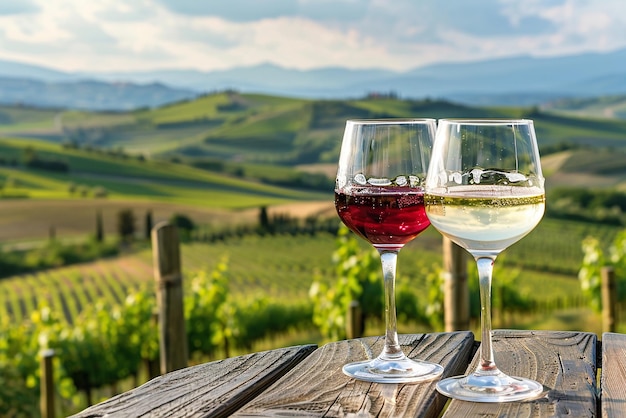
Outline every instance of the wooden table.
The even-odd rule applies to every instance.
[[[344,376],[340,367],[347,362],[369,358],[378,354],[383,346],[382,337],[373,337],[329,343],[319,348],[309,345],[284,348],[217,361],[187,368],[163,375],[141,386],[86,409],[73,417],[219,417],[226,416],[247,417],[280,416],[345,417],[391,416],[400,417],[622,417],[626,416],[626,334],[603,333],[601,344],[594,333],[575,332],[495,330],[493,340],[496,362],[505,373],[533,378],[545,386],[544,396],[531,401],[491,404],[449,400],[435,390],[436,381],[416,384],[380,384],[357,381]],[[477,344],[471,332],[400,335],[400,341],[406,354],[442,364],[445,368],[444,376],[458,375],[475,368]],[[603,372],[598,383],[597,372],[601,367]]]

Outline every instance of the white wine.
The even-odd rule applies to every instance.
[[[426,211],[432,225],[442,233],[475,256],[488,255],[496,255],[525,236],[540,222],[545,210],[545,195],[542,189],[531,187],[494,186],[460,186],[449,189],[446,194],[428,193],[425,196]]]

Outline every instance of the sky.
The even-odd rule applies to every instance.
[[[373,68],[404,71],[439,62],[473,61],[519,55],[557,56],[588,52],[607,52],[626,47],[626,1],[622,0],[0,0],[0,59],[38,65],[69,72],[107,72],[150,71],[160,69],[190,69],[209,71],[268,63],[288,68],[304,70],[324,67]]]

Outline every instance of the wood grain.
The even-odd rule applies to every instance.
[[[445,418],[460,417],[562,417],[597,417],[596,358],[596,335],[591,333],[574,332],[497,330],[493,334],[493,344],[496,362],[501,370],[510,375],[532,378],[543,384],[545,391],[540,398],[528,401],[493,404],[452,400],[444,415]],[[471,372],[475,369],[478,359],[476,355],[467,371]]]
[[[98,417],[184,417],[222,417],[229,416],[265,389],[315,350],[316,345],[304,345],[251,354],[203,364],[175,371],[156,378],[137,388],[119,395],[99,404],[86,409],[73,417],[77,418]]]
[[[604,418],[621,417],[626,417],[626,335],[613,333],[604,333],[602,336],[602,360],[601,383],[601,416]]]
[[[281,416],[308,416],[323,417],[364,416],[437,417],[445,405],[445,398],[434,390],[435,381],[415,384],[381,384],[358,381],[345,376],[341,370],[344,363],[372,358],[379,354],[384,344],[383,337],[369,337],[330,343],[320,348],[243,409],[233,415],[238,417]],[[473,351],[473,334],[469,332],[399,335],[400,343],[408,357],[436,362],[445,366],[444,375],[455,375],[464,370]]]

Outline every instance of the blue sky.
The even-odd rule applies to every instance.
[[[0,5],[0,59],[18,61],[68,71],[134,71],[177,68],[209,71],[266,63],[297,69],[329,67],[380,68],[402,71],[438,62],[478,60],[516,55],[553,56],[595,51],[609,51],[626,47],[626,1],[618,0],[87,0],[1,0]]]

